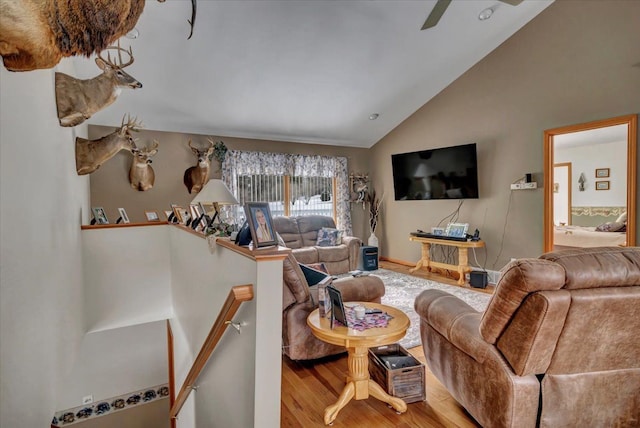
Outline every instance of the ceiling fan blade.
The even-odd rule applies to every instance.
[[[437,0],[436,4],[431,12],[427,18],[421,29],[423,30],[434,27],[439,21],[444,13],[451,2],[451,0]]]
[[[512,6],[516,6],[523,2],[523,0],[498,0],[504,3],[508,4]]]

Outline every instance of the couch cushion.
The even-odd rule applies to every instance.
[[[311,264],[320,262],[318,255],[318,251],[317,251],[316,247],[304,247],[298,248],[292,250],[293,255],[298,262],[305,264]]]
[[[329,247],[315,247],[318,255],[318,261],[323,262],[337,262],[349,259],[349,250],[346,245],[342,244],[341,245]]]
[[[281,216],[273,218],[273,225],[275,230],[282,238],[286,246],[294,249],[301,248],[303,245],[302,238],[299,231],[296,217],[286,217]]]
[[[322,227],[331,228],[336,228],[335,222],[332,218],[327,216],[314,215],[312,216],[301,216],[296,218],[298,229],[302,238],[302,246],[312,246],[316,245],[318,232]]]

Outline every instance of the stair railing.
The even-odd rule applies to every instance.
[[[252,300],[254,296],[253,289],[253,285],[248,285],[241,285],[232,287],[225,302],[222,307],[216,320],[202,346],[200,351],[193,364],[170,410],[170,418],[175,419],[186,401],[190,393],[194,388],[196,381],[228,326],[232,325],[240,332],[240,326],[231,320],[243,302]]]

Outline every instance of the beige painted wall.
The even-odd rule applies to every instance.
[[[458,220],[470,223],[470,230],[478,228],[487,245],[486,251],[477,251],[478,264],[498,270],[513,257],[537,257],[543,251],[543,190],[510,192],[510,183],[530,172],[542,186],[543,158],[543,131],[547,129],[640,112],[640,1],[588,1],[558,0],[517,33],[420,109],[373,147],[371,163],[375,187],[386,192],[380,231],[381,255],[414,263],[420,256],[419,245],[408,242],[407,235],[418,228],[427,230],[456,209],[457,201],[394,201],[390,154],[476,142],[478,146],[480,199],[464,201]],[[471,253],[470,262],[476,264]]]
[[[350,172],[368,172],[369,150],[365,149],[324,145],[301,144],[277,141],[272,141],[165,132],[148,130],[144,130],[135,135],[139,139],[138,146],[151,145],[154,138],[160,142],[158,154],[153,158],[152,166],[155,172],[155,186],[146,192],[135,191],[129,184],[128,173],[131,162],[131,155],[123,150],[90,175],[92,206],[101,206],[105,208],[109,221],[113,223],[118,219],[117,207],[124,207],[132,223],[145,221],[144,210],[157,210],[161,219],[165,219],[163,211],[169,209],[171,203],[186,205],[196,196],[188,193],[183,181],[184,170],[196,164],[196,158],[186,143],[191,137],[193,146],[205,147],[209,136],[215,141],[223,141],[228,148],[236,150],[304,154],[339,156],[347,158]],[[354,233],[364,235],[363,209],[354,204],[352,210]],[[89,138],[98,138],[112,132],[114,128],[91,125],[89,129]],[[211,178],[220,178],[221,170],[215,158],[212,162]]]

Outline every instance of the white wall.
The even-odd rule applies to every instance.
[[[153,322],[91,333],[84,336],[78,357],[70,374],[59,386],[59,411],[82,405],[82,397],[93,394],[94,403],[116,396],[150,387],[168,383],[166,320]]]
[[[87,218],[88,196],[88,177],[78,177],[75,170],[74,130],[60,127],[57,120],[54,91],[54,71],[48,70],[12,74],[0,66],[0,406],[0,427],[39,427],[48,426],[58,405],[57,396],[62,381],[72,368],[83,334],[83,301],[80,234],[81,217]],[[78,127],[75,132],[86,137],[86,129]]]
[[[85,312],[87,332],[168,319],[173,316],[170,281],[171,275],[168,228],[163,226],[132,227],[84,230],[82,236],[84,252]]]
[[[627,172],[627,141],[622,141],[561,149],[554,149],[554,162],[572,162],[572,205],[577,207],[588,206],[604,207],[617,206],[626,206],[627,196],[626,192]],[[610,178],[595,178],[595,172],[596,168],[610,168]],[[610,190],[595,190],[595,181],[610,181]],[[578,180],[581,173],[584,173],[586,180],[584,191],[578,191]]]

